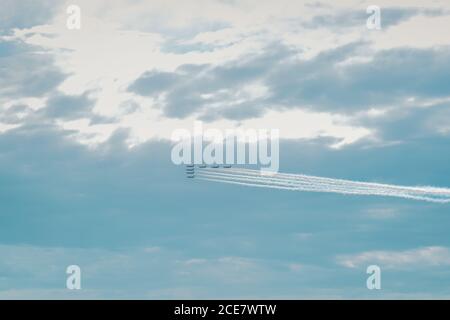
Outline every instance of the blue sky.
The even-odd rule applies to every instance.
[[[280,128],[280,171],[391,184],[450,187],[450,33],[450,7],[447,1],[380,1],[382,30],[367,30],[366,1],[315,2],[311,1],[137,1],[1,1],[0,34],[0,298],[145,298],[374,298],[450,298],[450,270],[449,205],[391,198],[273,190],[213,183],[185,178],[184,168],[171,163],[171,133],[178,128],[191,129],[197,119],[212,128]],[[66,290],[66,266],[78,264],[82,271],[82,290]],[[382,290],[366,289],[366,266],[378,264],[382,271]],[[66,29],[67,5],[76,4],[81,8],[82,29]]]

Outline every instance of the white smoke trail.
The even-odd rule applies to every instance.
[[[396,197],[442,203],[450,203],[450,189],[424,186],[422,187],[418,186],[414,187],[365,182],[336,179],[311,176],[300,174],[286,174],[278,173],[270,175],[262,175],[259,170],[242,169],[233,169],[199,169],[196,174],[199,179],[218,182],[235,184],[248,186],[279,189],[301,191],[324,192],[331,192],[344,194],[367,195],[372,195]]]
[[[376,191],[365,188],[361,190],[357,188],[347,188],[344,186],[331,186],[324,184],[311,183],[286,181],[269,177],[265,177],[263,176],[259,178],[249,176],[229,174],[214,173],[204,174],[201,173],[197,175],[201,178],[208,178],[218,180],[222,179],[222,181],[235,182],[249,182],[258,183],[263,186],[268,187],[276,187],[286,189],[302,191],[329,192],[334,192],[346,194],[384,195],[389,196],[389,192],[385,190],[378,190]],[[400,193],[398,194],[408,198],[415,198],[423,200],[425,199],[423,197]]]
[[[322,177],[312,176],[300,174],[292,174],[276,173],[274,176],[290,178],[297,180],[307,180],[313,182],[319,182],[328,183],[334,185],[344,185],[347,187],[351,186],[356,187],[364,188],[365,187],[371,188],[375,187],[392,189],[410,191],[427,194],[430,192],[436,193],[434,194],[450,195],[450,189],[446,188],[441,188],[424,186],[418,187],[405,186],[384,184],[367,182],[345,180],[341,179],[326,178]],[[219,169],[223,172],[241,173],[242,174],[257,176],[262,176],[260,171],[256,170],[244,169],[228,169],[227,170]]]
[[[400,186],[384,184],[364,182],[353,181],[337,179],[325,178],[304,175],[284,174],[279,173],[268,177],[272,177],[290,180],[301,182],[305,181],[316,184],[326,184],[330,186],[344,186],[346,190],[350,187],[360,190],[373,190],[375,187],[378,190],[384,189],[410,192],[427,195],[431,193],[437,195],[450,196],[450,189],[445,188],[427,187],[418,187]],[[260,178],[265,178],[265,175],[261,175],[259,171],[246,169],[230,169],[224,170],[218,169],[217,171],[224,173],[240,173],[249,176],[254,176]]]

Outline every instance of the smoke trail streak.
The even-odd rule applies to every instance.
[[[391,192],[394,190],[397,192],[409,193],[438,196],[440,195],[449,197],[450,193],[449,189],[426,187],[414,187],[396,186],[372,183],[355,183],[354,181],[338,180],[338,184],[335,179],[325,178],[320,178],[301,175],[297,176],[293,175],[297,179],[293,179],[301,184],[307,182],[322,186],[325,184],[328,189],[334,189],[348,191],[363,191],[381,193]],[[258,171],[257,178],[267,180],[273,180],[277,178],[276,182],[287,182],[293,184],[292,179],[283,180],[283,176],[289,176],[280,174],[274,175],[275,178],[265,178],[268,176],[261,176]],[[255,171],[251,170],[252,175],[255,175]],[[227,171],[221,171],[224,173]],[[318,178],[315,181],[314,178]]]
[[[437,194],[450,195],[450,189],[446,188],[428,187],[429,186],[417,187],[384,184],[368,182],[352,181],[348,180],[328,178],[298,174],[289,174],[277,173],[272,176],[291,178],[297,180],[305,179],[310,181],[319,182],[327,182],[331,184],[338,184],[348,186],[367,187],[371,188],[376,187],[384,188],[386,187],[390,189],[402,190],[419,192],[428,194],[430,191]],[[259,170],[243,169],[226,169],[228,170],[218,169],[222,172],[232,172],[245,174],[250,175],[258,176],[262,176]]]
[[[345,180],[338,179],[324,178],[304,175],[282,174],[277,173],[270,177],[277,177],[290,178],[296,181],[307,181],[317,183],[326,183],[329,185],[338,186],[353,187],[359,189],[369,189],[371,190],[375,187],[380,189],[384,189],[402,191],[411,192],[428,195],[431,191],[434,195],[439,195],[450,196],[450,189],[443,188],[427,187],[412,187],[391,185],[375,183],[362,182]],[[218,171],[223,173],[234,172],[242,173],[248,175],[259,177],[268,177],[264,175],[261,175],[259,171],[246,169],[242,169],[240,170],[226,170]]]
[[[266,185],[264,184],[250,183],[235,181],[231,181],[218,179],[203,177],[199,179],[201,180],[226,183],[233,184],[249,186],[270,188],[288,190],[294,190],[292,191],[298,190],[297,188],[289,187],[283,187]]]
[[[212,174],[198,174],[201,178],[205,177],[208,178],[218,180],[222,179],[223,181],[234,182],[238,181],[259,183],[261,185],[268,187],[278,187],[286,189],[302,191],[329,192],[333,192],[345,194],[353,194],[376,195],[384,195],[388,196],[390,195],[387,191],[383,190],[374,191],[372,190],[366,190],[362,191],[357,189],[346,189],[343,187],[339,188],[320,185],[316,185],[304,183],[295,183],[289,182],[285,183],[279,182],[273,182],[274,179],[270,178],[264,178],[256,179],[252,177],[243,176],[235,175],[224,175],[220,176]],[[422,200],[429,199],[426,197],[416,196],[403,193],[399,193],[398,196],[401,196],[409,198],[413,198]]]
[[[203,177],[198,179],[202,180],[232,184],[248,186],[268,188],[277,189],[297,191],[325,192],[334,192],[336,191],[318,190],[313,190],[307,188],[303,189],[291,187],[285,187],[272,185],[253,183],[225,180]],[[426,197],[417,196],[403,195],[385,195],[388,196],[400,197],[404,198],[416,200],[421,200],[430,202],[441,203],[448,203],[448,200],[443,200]],[[384,195],[375,193],[371,194],[366,193],[346,192],[336,192],[339,193],[344,194],[367,195]]]
[[[235,176],[240,177],[243,179],[254,179],[254,181],[267,182],[272,182],[276,185],[277,184],[286,184],[298,186],[306,185],[310,187],[307,189],[319,187],[323,188],[326,187],[328,191],[340,192],[347,193],[353,193],[358,192],[365,191],[369,194],[373,194],[373,190],[366,187],[348,188],[347,186],[339,184],[337,185],[320,183],[320,182],[312,184],[311,181],[305,180],[297,180],[293,181],[289,179],[281,178],[277,179],[277,178],[258,175],[257,177],[248,176],[244,175],[235,175],[231,174],[210,172],[209,174],[225,176]],[[380,190],[376,193],[386,193],[387,191],[384,192]]]
[[[244,178],[223,178],[221,179],[213,176],[209,177],[208,176],[204,176],[199,179],[205,180],[237,184],[244,185],[256,186],[269,188],[284,189],[302,191],[325,192],[332,192],[344,194],[367,195],[372,195],[389,196],[407,198],[411,199],[442,203],[446,203],[450,202],[450,200],[417,195],[402,192],[394,193],[389,193],[385,191],[369,191],[347,190],[339,190],[327,188],[319,188],[315,186],[298,186],[274,184],[266,183],[262,183],[257,181],[253,181],[255,183],[248,183],[252,181],[252,179]]]
[[[277,173],[269,175],[262,175],[259,170],[243,169],[206,169],[197,170],[197,177],[202,180],[258,187],[298,191],[325,192],[330,192],[343,194],[366,195],[372,195],[396,197],[440,203],[450,203],[450,189],[446,188],[439,188],[426,186],[422,187],[418,186],[414,187],[355,181],[319,177],[300,174],[287,174]]]

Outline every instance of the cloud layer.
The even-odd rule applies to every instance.
[[[449,297],[449,271],[448,208],[440,204],[321,193],[293,193],[185,180],[184,169],[171,164],[169,138],[175,128],[192,129],[194,121],[203,120],[205,127],[222,128],[280,128],[280,171],[388,184],[448,186],[450,173],[449,112],[450,92],[449,1],[380,1],[383,29],[376,31],[366,29],[368,2],[342,1],[326,4],[307,1],[105,1],[77,0],[82,12],[82,30],[66,29],[66,7],[72,1],[3,1],[0,16],[0,252],[0,298],[336,298]],[[74,293],[65,290],[66,266],[78,263],[83,271],[83,291]],[[379,264],[383,269],[383,291],[374,293],[365,288],[367,264]]]

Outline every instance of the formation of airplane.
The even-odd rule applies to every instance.
[[[186,174],[187,178],[191,178],[191,179],[195,177],[195,165],[193,164],[189,164],[187,165],[186,166]],[[222,167],[225,168],[231,168],[232,166],[228,164],[221,165],[215,164],[213,164],[209,166],[205,164],[201,164],[196,166],[201,169],[210,168],[214,168],[214,169]]]

